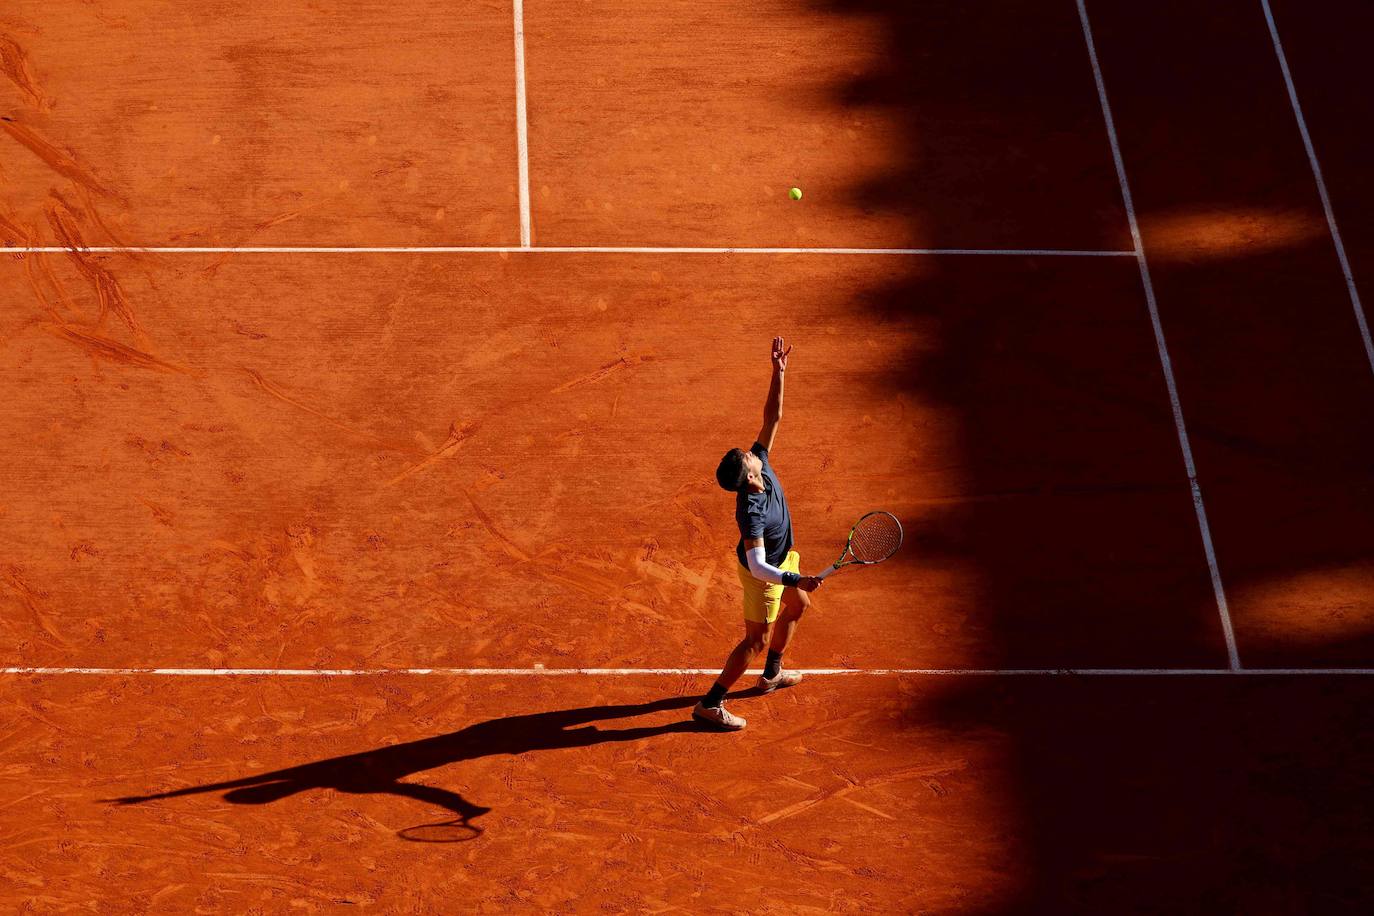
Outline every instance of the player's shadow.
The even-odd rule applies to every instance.
[[[479,722],[450,733],[239,778],[146,795],[109,799],[112,804],[123,805],[221,791],[225,800],[235,804],[268,804],[311,789],[329,789],[352,794],[389,794],[428,803],[453,813],[470,838],[481,831],[470,821],[492,810],[446,788],[403,781],[406,777],[461,761],[501,754],[518,755],[536,751],[587,747],[603,743],[634,741],[672,733],[713,732],[718,730],[689,717],[662,724],[609,729],[600,728],[596,723],[689,708],[697,702],[697,696],[676,696],[643,703],[583,707],[510,716]],[[731,693],[732,699],[757,695],[757,688]]]

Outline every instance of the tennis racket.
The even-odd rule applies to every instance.
[[[815,577],[822,580],[843,567],[854,565],[872,565],[890,558],[901,546],[903,539],[903,531],[897,518],[890,513],[883,511],[872,511],[863,516],[852,528],[845,549],[834,564]]]

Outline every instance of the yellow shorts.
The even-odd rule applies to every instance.
[[[784,586],[780,584],[765,582],[754,577],[746,567],[737,566],[738,575],[744,590],[744,617],[746,621],[772,624],[779,614]],[[796,550],[791,550],[779,568],[786,572],[799,573],[800,556]]]

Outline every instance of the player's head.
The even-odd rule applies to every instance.
[[[733,448],[724,455],[716,471],[716,479],[722,489],[732,492],[742,492],[749,489],[762,491],[762,462],[756,455],[739,448]]]

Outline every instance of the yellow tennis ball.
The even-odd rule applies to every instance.
[[[789,190],[789,197],[793,200],[800,200],[802,197],[802,190],[796,187],[794,187]]]

